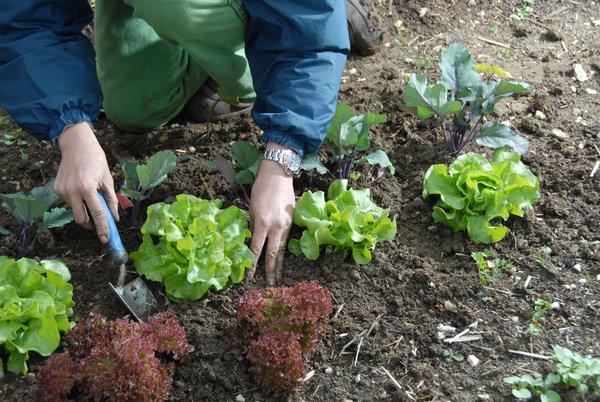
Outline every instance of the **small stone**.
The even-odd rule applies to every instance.
[[[188,149],[190,153],[194,153],[196,152],[196,148],[192,146],[191,145]]]
[[[469,0],[468,3],[469,6],[475,6],[476,4],[476,0]]]
[[[437,329],[438,331],[451,334],[456,332],[456,328],[454,327],[442,324],[438,324]]]
[[[570,89],[573,93],[576,93],[577,92],[577,88],[573,85],[572,86],[571,84]]]
[[[590,88],[586,88],[586,92],[591,95],[597,95],[598,93],[598,91],[594,89]]]
[[[573,269],[578,272],[581,272],[582,270],[582,265],[579,263],[573,265]]]
[[[246,399],[245,398],[242,394],[238,394],[236,397],[236,402],[245,402]]]
[[[542,111],[538,110],[535,112],[535,116],[537,119],[544,120],[546,119],[546,116]]]
[[[551,303],[551,309],[555,310],[559,310],[561,306],[560,303],[555,301],[556,302]]]
[[[512,322],[517,323],[519,322],[519,317],[515,316],[511,316],[510,318]]]
[[[583,112],[580,108],[573,108],[573,115],[577,116],[581,116]]]
[[[349,74],[352,75],[356,74],[357,73],[357,69],[356,68],[352,68],[349,70]]]
[[[585,278],[581,278],[577,281],[581,284],[585,284],[587,283],[587,279]]]
[[[330,367],[328,367],[324,370],[325,374],[331,374],[333,373],[333,369]]]
[[[478,397],[480,401],[485,401],[490,400],[490,395],[488,394],[478,394],[477,397]]]
[[[554,128],[553,130],[552,128],[551,135],[554,137],[561,140],[564,140],[568,138],[568,134],[561,130],[557,128]]]
[[[419,17],[422,18],[428,13],[429,9],[425,7],[421,7],[423,8],[420,8],[419,13]]]
[[[577,63],[573,65],[573,71],[576,79],[581,82],[584,82],[588,80],[588,76],[584,69],[582,65],[578,63]]]
[[[354,379],[355,383],[360,383],[361,379],[362,379],[361,374],[357,374]]]
[[[456,305],[452,302],[450,300],[446,300],[444,303],[444,309],[448,310],[449,311],[456,311],[457,309]]]
[[[475,367],[479,364],[480,360],[480,359],[473,355],[469,355],[467,358],[467,362],[472,366],[470,367]]]
[[[600,274],[598,274],[596,278],[597,281],[600,281]]]
[[[350,272],[350,276],[357,281],[361,279],[361,277],[359,271],[355,269],[352,269]]]
[[[31,385],[35,383],[36,379],[35,375],[32,373],[27,373],[25,376],[25,382],[29,385]]]

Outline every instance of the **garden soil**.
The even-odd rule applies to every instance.
[[[371,189],[375,201],[397,215],[398,235],[394,241],[380,244],[369,265],[359,266],[338,254],[325,254],[314,262],[287,253],[282,285],[315,279],[332,290],[335,313],[331,320],[332,331],[309,363],[314,374],[300,389],[278,400],[299,401],[511,401],[511,388],[502,381],[507,375],[547,375],[554,365],[542,356],[550,356],[556,344],[586,355],[600,356],[600,246],[599,219],[600,171],[592,176],[593,167],[600,158],[600,5],[594,1],[537,1],[529,18],[522,20],[515,16],[523,6],[520,1],[442,0],[412,1],[372,0],[372,20],[384,31],[382,44],[372,56],[348,58],[339,100],[360,111],[387,114],[388,122],[375,129],[397,171],[379,178],[366,168],[353,186]],[[490,63],[533,85],[533,91],[528,96],[505,100],[498,105],[496,115],[529,140],[530,148],[522,159],[541,180],[541,200],[521,218],[510,218],[508,237],[488,247],[474,243],[466,236],[433,223],[431,216],[433,201],[422,199],[422,179],[429,165],[453,161],[438,129],[401,112],[401,93],[410,72],[426,74],[432,81],[440,74],[437,64],[441,50],[454,41],[465,44],[478,63]],[[187,361],[177,366],[170,401],[271,401],[253,381],[241,353],[231,345],[231,333],[236,323],[236,300],[245,290],[265,287],[264,274],[259,269],[256,280],[207,296],[200,301],[166,305],[175,311],[195,349]],[[151,203],[185,192],[246,208],[242,194],[231,189],[219,174],[205,167],[203,160],[219,155],[230,158],[228,142],[243,139],[257,143],[259,130],[248,116],[223,123],[197,124],[182,118],[145,136],[120,132],[102,116],[96,124],[97,136],[105,148],[117,183],[123,178],[110,151],[141,161],[158,150],[171,149],[185,159],[152,196]],[[77,320],[95,311],[114,319],[128,314],[109,290],[108,282],[117,280],[117,272],[93,234],[73,224],[46,235],[33,251],[36,258],[59,257],[71,268]],[[1,193],[10,193],[40,185],[57,171],[61,154],[48,144],[29,140],[27,145],[1,147]],[[37,379],[44,358],[32,354],[26,377],[6,373],[0,384],[0,401],[40,401]],[[514,264],[513,270],[483,287],[471,252],[487,249]],[[534,337],[528,329],[537,298],[560,304],[540,318],[541,334]],[[332,178],[303,173],[296,181],[296,191],[325,189]],[[127,249],[136,250],[142,240],[138,230],[122,230]],[[463,342],[447,342],[437,330],[440,325],[454,327]],[[13,238],[2,237],[0,253],[17,257]],[[584,82],[575,78],[573,65],[581,64],[588,78]],[[9,216],[2,210],[0,225],[16,229]],[[465,151],[491,153],[472,143]],[[563,400],[592,400],[568,393]],[[160,287],[152,284],[155,293],[164,301]],[[478,365],[469,364],[470,355],[478,359]],[[296,228],[290,236],[300,237]]]

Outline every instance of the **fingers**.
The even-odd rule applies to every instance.
[[[106,203],[115,221],[115,222],[119,222],[118,204],[118,200],[116,194],[114,190],[114,185],[111,175],[108,180],[100,184],[100,189],[102,192]]]
[[[65,202],[71,206],[73,213],[75,221],[78,224],[89,230],[93,229],[93,226],[90,220],[87,210],[86,206],[82,200],[75,201],[71,201],[65,198]]]
[[[99,240],[104,244],[108,243],[109,237],[109,232],[105,214],[104,209],[99,198],[97,192],[90,193],[86,193],[84,196],[84,200],[88,208],[91,217],[95,225],[96,231],[98,235]]]
[[[261,255],[264,244],[266,240],[267,234],[265,229],[261,229],[254,227],[254,232],[252,238],[250,249],[254,255],[254,264],[252,269],[246,271],[246,275],[248,280],[252,280],[254,276],[260,255]]]
[[[283,272],[283,264],[285,253],[289,231],[288,229],[281,238],[278,252],[276,266],[276,282],[278,283],[281,281]]]

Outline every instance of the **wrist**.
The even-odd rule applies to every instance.
[[[57,139],[58,148],[63,152],[73,148],[77,149],[79,144],[82,142],[87,142],[91,141],[97,143],[96,137],[92,129],[89,124],[85,122],[82,122],[66,127]]]

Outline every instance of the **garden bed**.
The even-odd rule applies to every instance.
[[[323,254],[315,263],[287,253],[283,285],[315,279],[330,289],[335,299],[332,332],[309,363],[315,373],[300,390],[289,395],[289,401],[451,400],[455,401],[508,400],[512,389],[502,379],[507,376],[536,372],[545,375],[553,366],[545,360],[508,351],[513,350],[549,356],[557,344],[585,355],[600,356],[600,230],[600,172],[591,177],[593,167],[600,158],[600,96],[593,91],[600,91],[600,10],[594,1],[538,1],[528,19],[514,17],[521,7],[518,1],[373,1],[373,18],[384,31],[384,43],[374,56],[348,59],[339,100],[361,112],[387,114],[388,122],[375,128],[397,172],[374,180],[366,169],[354,187],[370,187],[375,201],[397,215],[398,235],[394,241],[381,243],[370,264],[361,266],[336,254]],[[497,281],[481,286],[472,252],[487,248],[432,222],[432,201],[421,199],[423,175],[430,165],[453,160],[439,131],[401,111],[401,92],[411,71],[435,77],[440,51],[453,41],[463,43],[478,63],[490,63],[533,85],[531,95],[501,102],[496,113],[530,141],[530,149],[522,158],[540,181],[540,201],[521,218],[511,218],[507,238],[489,247],[495,255],[513,262],[514,268]],[[195,349],[186,362],[177,366],[171,400],[268,400],[253,382],[240,350],[231,347],[231,332],[236,323],[235,301],[245,290],[266,286],[260,268],[255,281],[205,296],[201,301],[171,304]],[[123,178],[109,150],[139,160],[167,148],[186,158],[150,198],[151,203],[185,192],[204,198],[217,197],[246,209],[242,199],[217,172],[207,169],[202,161],[219,153],[229,159],[227,143],[241,138],[256,143],[259,132],[249,116],[223,123],[197,124],[182,120],[159,129],[146,136],[119,132],[102,116],[96,127],[118,183]],[[107,286],[118,274],[93,234],[71,223],[35,247],[33,256],[61,258],[72,271],[76,319],[95,311],[114,319],[127,314]],[[57,173],[60,152],[45,143],[2,146],[1,194],[37,186]],[[6,373],[0,384],[0,399],[10,401],[39,401],[36,376],[44,359],[32,353],[26,377]],[[540,319],[541,335],[533,336],[529,329],[537,298],[561,304]],[[304,173],[296,182],[296,191],[326,189],[330,178]],[[438,333],[440,323],[481,338],[470,342],[445,342]],[[121,230],[127,249],[136,250],[142,239],[138,230]],[[16,257],[17,249],[10,238],[2,236],[0,254]],[[580,63],[589,76],[587,82],[574,79],[573,64]],[[476,367],[452,357],[473,355],[480,360]],[[1,226],[13,227],[7,212],[0,212]],[[471,143],[465,151],[489,152]],[[296,227],[290,236],[298,238],[301,232]],[[29,156],[26,162],[18,148]],[[155,295],[162,291],[152,284]]]

